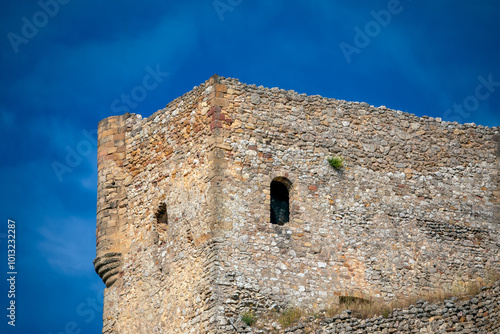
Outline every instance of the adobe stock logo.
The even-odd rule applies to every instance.
[[[164,78],[168,77],[169,73],[160,71],[160,66],[161,65],[157,64],[154,70],[148,65],[145,69],[147,73],[143,78],[141,84],[137,85],[131,89],[130,94],[121,94],[119,99],[113,100],[110,106],[111,110],[116,114],[122,114],[131,111],[129,110],[137,108],[139,102],[145,100],[148,94],[148,91],[151,91],[157,88],[159,84],[163,82]]]
[[[64,329],[56,332],[50,332],[47,334],[83,334],[81,326],[82,322],[89,324],[96,320],[100,320],[99,314],[101,314],[103,310],[103,291],[99,291],[95,297],[87,297],[86,299],[76,306],[75,312],[78,318],[67,322],[64,327]]]
[[[470,116],[472,112],[476,111],[480,105],[480,101],[483,101],[487,99],[495,92],[496,88],[500,86],[500,82],[493,81],[492,74],[489,74],[487,80],[481,75],[477,77],[479,83],[476,87],[473,94],[466,96],[461,104],[454,103],[452,108],[447,109],[444,113],[443,118],[448,121],[456,121],[461,123]]]
[[[222,21],[224,20],[224,13],[229,11],[230,12],[231,12],[244,1],[242,0],[223,0],[225,1],[219,0],[213,0],[212,4],[221,22]]]
[[[353,60],[351,58],[353,54],[358,54],[371,43],[372,39],[376,37],[381,33],[382,29],[388,26],[391,22],[393,16],[401,13],[404,9],[399,0],[389,0],[387,4],[387,9],[383,9],[377,12],[373,10],[369,13],[374,18],[365,24],[364,29],[362,29],[356,25],[353,29],[355,33],[353,41],[353,45],[342,41],[339,46],[348,64]]]
[[[76,146],[76,148],[72,148],[72,147],[68,145],[65,147],[66,155],[64,163],[57,161],[52,161],[51,166],[59,182],[63,182],[63,175],[66,173],[70,173],[83,162],[83,159],[87,157],[94,152],[94,148],[97,147],[97,130],[88,131],[83,129],[82,133],[85,139],[80,140]]]
[[[59,12],[60,5],[64,5],[70,2],[70,0],[41,0],[37,2],[41,9],[40,11],[35,12],[30,21],[25,15],[21,19],[22,23],[21,30],[21,35],[11,32],[6,35],[16,55],[19,51],[19,46],[22,44],[26,44],[38,34],[39,30],[47,25],[49,21],[49,19],[55,17]]]
[[[138,103],[146,99],[148,92],[153,90],[159,86],[170,73],[160,71],[159,63],[154,69],[147,65],[145,69],[147,73],[142,79],[140,84],[133,87],[129,94],[121,94],[119,99],[113,100],[110,107],[115,114],[122,114],[138,107]],[[85,161],[84,159],[95,153],[95,149],[97,146],[97,129],[90,131],[84,130],[81,132],[84,138],[79,141],[74,148],[68,145],[65,148],[66,153],[64,161],[53,161],[51,166],[59,182],[63,182],[63,176],[68,173],[72,172]]]

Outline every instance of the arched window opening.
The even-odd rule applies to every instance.
[[[279,180],[276,179],[271,182],[271,223],[274,224],[283,225],[289,221],[289,188],[290,182],[284,178],[283,180],[279,179]]]
[[[158,208],[155,214],[155,217],[157,221],[158,225],[168,225],[168,217],[167,212],[166,203],[161,203]]]

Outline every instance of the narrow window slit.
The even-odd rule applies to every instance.
[[[271,182],[271,206],[270,211],[272,224],[283,225],[289,221],[289,188],[290,182],[286,179],[276,179]]]

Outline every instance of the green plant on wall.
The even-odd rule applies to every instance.
[[[257,319],[256,315],[252,312],[246,312],[241,315],[241,319],[246,325],[251,326],[254,324]]]
[[[342,169],[344,166],[344,158],[341,156],[335,156],[327,158],[327,160],[331,167],[337,170]]]

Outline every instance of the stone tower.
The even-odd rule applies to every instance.
[[[389,299],[462,281],[484,279],[490,269],[499,269],[500,222],[499,199],[499,129],[467,124],[452,123],[379,107],[241,83],[237,80],[215,76],[172,102],[146,119],[134,114],[108,117],[99,123],[98,164],[97,245],[96,270],[106,285],[104,296],[104,333],[235,333],[234,322],[242,312],[252,309],[257,312],[294,305],[309,309],[320,309],[339,300],[339,296],[368,296]],[[326,159],[335,155],[345,157],[345,167],[339,170],[330,167]]]

